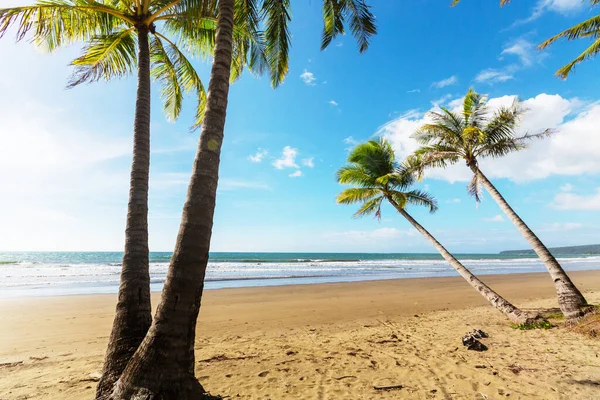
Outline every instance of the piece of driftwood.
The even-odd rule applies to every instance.
[[[400,384],[396,384],[398,385],[390,385],[378,386],[374,386],[372,387],[376,390],[387,390],[402,389],[404,386]]]

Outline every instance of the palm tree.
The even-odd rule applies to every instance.
[[[99,395],[112,387],[146,334],[151,324],[148,234],[148,185],[150,154],[150,95],[151,77],[160,83],[165,112],[169,120],[176,120],[180,114],[184,93],[196,93],[198,102],[194,127],[198,127],[203,117],[206,101],[204,86],[191,63],[181,49],[186,48],[194,55],[209,55],[213,50],[217,11],[215,1],[173,0],[45,0],[31,6],[0,9],[0,38],[14,26],[18,40],[23,40],[30,32],[34,43],[51,51],[79,41],[86,43],[81,56],[72,62],[75,69],[68,86],[72,88],[84,82],[92,82],[127,76],[137,71],[138,83],[134,123],[134,141],[123,265],[115,317],[105,360],[103,376],[98,387]],[[260,70],[264,59],[261,33],[241,11],[234,36],[235,61],[231,78],[237,78],[246,64],[252,70]]]
[[[370,141],[359,145],[353,149],[348,158],[349,165],[342,167],[337,173],[337,179],[339,183],[352,185],[355,187],[343,191],[338,195],[337,202],[341,204],[363,203],[354,216],[359,217],[367,215],[374,215],[376,219],[381,219],[381,205],[385,199],[424,236],[456,271],[474,288],[514,324],[532,323],[536,318],[520,310],[494,291],[473,274],[463,265],[430,233],[406,211],[406,206],[411,205],[428,207],[431,214],[437,210],[437,203],[431,194],[410,188],[415,182],[415,178],[408,165],[400,166],[396,161],[392,146],[384,139]]]
[[[158,308],[150,330],[123,372],[109,399],[147,398],[152,399],[184,399],[201,398],[204,390],[194,377],[194,348],[196,323],[200,307],[209,252],[218,179],[221,147],[223,142],[231,69],[236,61],[236,52],[232,44],[236,21],[240,18],[238,4],[245,4],[244,10],[252,10],[249,14],[256,17],[255,23],[264,22],[266,68],[270,71],[272,84],[276,86],[285,78],[288,68],[290,5],[289,0],[219,0],[214,55],[208,91],[206,111],[175,248]],[[325,24],[322,47],[327,45],[333,37],[343,32],[343,24],[348,18],[352,32],[357,39],[360,51],[367,50],[370,36],[375,33],[374,18],[364,0],[324,0],[324,14]],[[193,36],[194,26],[183,26],[181,32],[187,36]]]
[[[588,59],[594,58],[600,50],[600,14],[592,17],[558,34],[547,40],[538,46],[538,49],[544,49],[557,40],[564,38],[570,41],[583,38],[592,38],[592,44],[583,51],[580,55],[557,71],[556,75],[564,79],[573,71],[576,65]],[[590,3],[594,6],[600,4],[600,0],[590,0]]]
[[[428,113],[433,122],[425,125],[413,135],[423,146],[415,152],[411,162],[421,175],[425,168],[438,167],[445,167],[463,160],[473,173],[473,178],[468,187],[468,191],[479,203],[482,185],[521,233],[544,263],[556,287],[560,309],[569,320],[581,316],[587,303],[581,292],[577,289],[558,262],[535,234],[516,213],[479,168],[478,160],[487,157],[498,158],[526,148],[529,141],[549,137],[553,133],[550,129],[539,133],[516,136],[515,131],[518,122],[524,111],[516,98],[511,106],[499,108],[491,115],[486,105],[487,98],[470,89],[463,102],[462,113],[453,112],[445,108]]]
[[[396,162],[394,153],[389,142],[382,138],[378,140],[371,140],[354,148],[348,158],[349,165],[342,167],[337,173],[337,179],[339,183],[352,185],[353,187],[342,191],[337,198],[337,202],[341,204],[350,204],[359,203],[363,204],[353,216],[360,217],[367,215],[373,215],[379,220],[381,216],[381,208],[383,201],[387,201],[423,235],[452,267],[474,288],[513,323],[517,324],[532,323],[536,318],[520,310],[491,289],[465,267],[429,232],[412,217],[405,209],[408,205],[423,206],[428,207],[431,213],[435,212],[438,208],[435,199],[425,192],[411,188],[415,181],[414,175],[407,166],[401,166]]]

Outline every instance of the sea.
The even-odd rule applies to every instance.
[[[255,253],[211,252],[206,277],[205,289],[211,289],[361,281],[406,278],[455,276],[459,275],[438,254],[382,253]],[[112,293],[116,293],[118,289],[122,257],[121,252],[0,252],[0,298]],[[454,254],[458,259],[476,275],[525,273],[546,271],[544,266],[537,257],[528,255],[472,254]],[[160,291],[165,281],[171,253],[163,252],[151,252],[150,258],[151,290]],[[564,269],[568,271],[600,269],[600,255],[556,255]]]

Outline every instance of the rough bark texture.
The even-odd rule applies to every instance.
[[[478,177],[482,184],[510,220],[529,243],[533,249],[545,265],[556,287],[558,298],[558,302],[562,312],[568,320],[579,318],[584,314],[587,302],[583,295],[572,282],[556,259],[534,233],[515,212],[494,186],[480,170],[476,165],[470,166],[470,168]]]
[[[415,220],[401,207],[392,200],[389,200],[392,204],[402,216],[406,218],[419,232],[429,240],[448,263],[475,289],[492,304],[492,306],[501,312],[512,322],[516,324],[526,324],[533,323],[538,317],[524,312],[513,305],[494,291],[475,276],[465,267],[450,253],[422,226]]]
[[[150,62],[148,36],[148,31],[139,31],[138,38],[139,43],[138,60],[138,83],[134,127],[134,141],[126,231],[126,239],[120,285],[115,317],[103,368],[103,374],[97,388],[96,399],[105,399],[110,393],[114,384],[118,379],[145,336],[151,324],[150,281],[149,272],[148,223],[148,188],[150,157]]]
[[[111,399],[139,399],[184,400],[205,398],[204,391],[194,376],[194,349],[196,322],[199,312],[211,237],[216,196],[220,155],[224,132],[232,54],[233,10],[234,0],[219,0],[215,53],[208,90],[207,107],[177,240],[161,299],[152,325],[146,337],[116,385]]]

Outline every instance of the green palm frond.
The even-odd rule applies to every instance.
[[[522,150],[526,148],[526,145],[521,143],[514,138],[504,138],[489,144],[478,149],[474,155],[477,157],[483,157],[500,158],[513,152]]]
[[[354,213],[353,217],[356,218],[362,217],[368,215],[373,215],[377,220],[381,220],[381,207],[384,197],[380,196],[364,202],[360,208]]]
[[[321,44],[321,50],[327,48],[331,41],[339,35],[343,35],[345,33],[344,28],[344,24],[345,16],[343,7],[343,3],[338,0],[324,0],[322,12],[323,12],[324,25]]]
[[[196,113],[196,121],[192,128],[194,129],[199,127],[203,119],[205,111],[207,97],[203,83],[191,63],[177,46],[162,34],[156,33],[157,44],[161,39],[167,43],[167,46],[158,45],[165,50],[162,55],[157,54],[159,63],[153,70],[156,77],[159,77],[165,84],[163,91],[163,97],[165,100],[165,111],[172,120],[178,117],[181,106],[172,108],[169,99],[173,100],[177,100],[177,85],[186,93],[195,93],[198,103]],[[174,73],[175,80],[168,78]],[[164,57],[168,58],[170,62],[164,62]],[[175,102],[174,106],[178,106]]]
[[[428,207],[430,213],[435,213],[438,209],[437,200],[428,193],[424,191],[420,190],[412,190],[404,193],[407,204]]]
[[[472,179],[468,185],[467,188],[468,193],[475,198],[477,204],[481,202],[481,197],[482,193],[481,186],[478,175],[474,174]]]
[[[376,188],[351,188],[343,190],[338,196],[337,199],[337,204],[352,204],[360,202],[364,202],[372,199],[377,196],[381,196],[381,191]]]
[[[396,169],[395,156],[391,145],[384,139],[378,140],[371,140],[355,147],[351,152],[348,158],[348,162],[359,164],[374,176],[381,176],[392,173]]]
[[[344,3],[346,11],[348,11],[350,28],[354,36],[357,41],[360,54],[368,49],[371,37],[375,35],[377,31],[375,24],[375,18],[370,10],[370,6],[366,4],[365,0],[339,0]]]
[[[477,128],[481,127],[482,121],[483,116],[486,114],[487,110],[486,104],[487,100],[487,96],[479,94],[470,88],[465,97],[463,103],[463,112],[464,124],[468,126],[477,127]]]
[[[133,27],[110,34],[95,37],[90,42],[83,50],[83,55],[73,61],[72,64],[76,68],[70,80],[68,87],[73,87],[85,82],[94,82],[102,79],[107,80],[116,77],[122,77],[127,75],[136,69],[137,65],[136,42],[136,34],[134,28]]]
[[[255,0],[236,0],[235,7],[234,33],[232,75],[232,81],[238,78],[246,65],[250,72],[257,76],[262,75],[268,68],[267,56],[265,48],[265,40],[264,35],[260,28],[260,13]]]
[[[376,176],[371,175],[367,169],[360,165],[354,164],[350,164],[339,169],[336,174],[337,181],[342,184],[349,184],[360,187],[364,188],[368,188],[377,186]]]
[[[289,23],[291,19],[290,12],[290,0],[263,0],[263,6],[262,11],[264,15],[266,28],[264,32],[265,38],[265,52],[270,71],[272,87],[276,87],[282,83],[289,70],[289,56],[290,38]]]
[[[514,135],[514,131],[524,111],[520,105],[516,97],[513,103],[510,107],[502,107],[495,112],[494,115],[485,127],[484,133],[489,143],[493,143],[497,141],[513,137]]]
[[[161,81],[161,94],[164,104],[164,111],[169,121],[175,121],[178,117],[180,113],[183,101],[183,94],[176,68],[168,53],[159,37],[155,35],[150,44],[150,53],[152,65],[152,75],[154,79]]]
[[[323,0],[323,9],[324,27],[322,35],[321,49],[326,49],[333,39],[339,35],[345,33],[344,25],[347,20],[349,21],[350,29],[357,42],[360,54],[368,49],[371,38],[378,32],[375,23],[375,18],[365,0]]]
[[[569,74],[573,71],[576,65],[588,59],[594,58],[600,51],[600,40],[596,40],[596,41],[571,62],[564,66],[559,69],[555,74],[563,79],[566,79]]]
[[[16,26],[16,37],[17,41],[24,39],[29,33],[38,45],[45,45],[50,52],[59,47],[67,45],[80,41],[87,41],[97,36],[109,35],[119,27],[132,25],[133,21],[120,10],[91,0],[44,0],[33,6],[29,6],[0,9],[0,39],[4,36],[12,26]]]
[[[558,70],[555,74],[564,79],[573,71],[575,66],[580,63],[595,56],[600,50],[600,15],[597,15],[568,29],[556,35],[545,41],[538,46],[538,49],[544,49],[559,39],[574,40],[584,38],[590,38],[594,39],[593,43],[577,57],[572,61]],[[599,3],[592,1],[592,4],[596,5]]]

